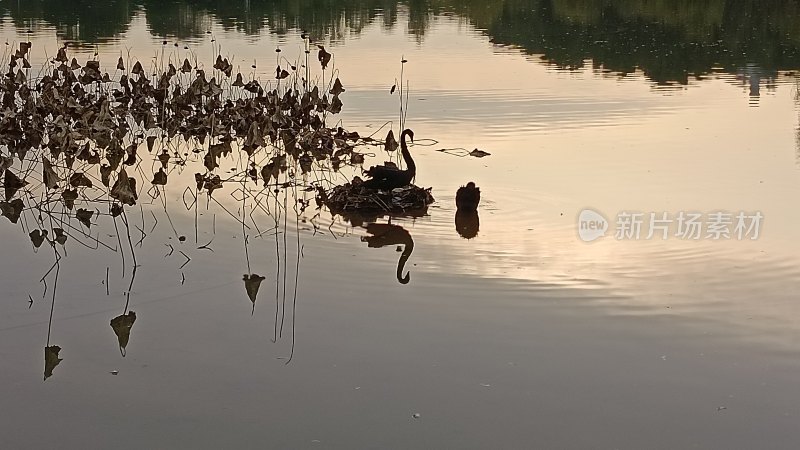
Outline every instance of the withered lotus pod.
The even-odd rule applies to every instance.
[[[244,86],[245,91],[246,90],[252,93],[256,93],[260,90],[260,86],[258,82],[259,81],[253,80],[249,82]]]
[[[77,77],[73,71],[69,70],[64,74],[64,80],[66,84],[73,84],[77,82],[79,82],[78,81]]]
[[[136,75],[141,75],[143,72],[143,68],[140,62],[138,60],[134,65],[131,71],[131,73],[138,74]]]
[[[337,77],[331,90],[330,89],[330,94],[337,95],[341,93],[346,91],[345,90],[339,78]]]
[[[215,78],[212,78],[208,85],[208,87],[211,96],[218,96],[222,94],[223,93],[223,89],[218,85]]]
[[[64,63],[68,61],[68,59],[66,55],[66,47],[63,47],[58,50],[57,54],[56,61]]]
[[[276,79],[282,79],[286,78],[290,75],[289,72],[279,66],[278,66],[276,70]]]
[[[161,91],[165,91],[169,86],[169,77],[165,72],[160,78],[158,84],[158,89]]]
[[[243,81],[243,78],[241,73],[238,73],[236,79],[232,85],[233,86],[240,87],[244,87],[245,85]]]
[[[318,59],[320,62],[323,70],[326,69],[328,63],[330,62],[332,55],[325,50],[324,46],[320,45],[318,45],[319,50],[318,55]]]

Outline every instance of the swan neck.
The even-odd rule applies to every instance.
[[[408,171],[415,171],[416,168],[415,163],[408,149],[406,141],[407,130],[404,130],[401,136],[401,153],[406,164]]]

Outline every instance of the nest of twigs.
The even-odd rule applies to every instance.
[[[431,193],[431,188],[422,188],[412,184],[402,187],[384,191],[363,187],[363,181],[358,177],[354,177],[351,183],[336,186],[327,192],[321,193],[322,201],[333,213],[352,213],[369,214],[380,213],[407,214],[426,210],[429,205],[435,201]]]

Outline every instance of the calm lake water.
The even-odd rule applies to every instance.
[[[69,59],[100,61],[102,71],[119,81],[118,58],[142,64],[146,72],[188,59],[211,74],[217,53],[229,59],[236,72],[274,88],[276,63],[298,79],[305,70],[303,32],[313,39],[308,67],[311,82],[328,87],[334,72],[344,86],[342,111],[326,123],[380,139],[401,132],[399,86],[407,99],[405,125],[415,131],[416,185],[431,188],[436,200],[421,217],[391,217],[392,233],[370,243],[366,225],[334,216],[302,186],[342,184],[361,171],[360,165],[309,174],[273,193],[252,183],[226,182],[209,197],[194,186],[210,141],[170,146],[169,185],[153,186],[149,181],[161,165],[143,142],[129,171],[137,179],[138,202],[115,219],[109,213],[108,190],[93,173],[95,188],[82,188],[74,207],[94,211],[87,229],[59,196],[46,203],[41,157],[15,158],[10,168],[29,183],[17,195],[27,202],[17,224],[0,217],[3,256],[0,260],[0,395],[2,399],[1,448],[485,448],[590,449],[795,449],[800,441],[800,244],[798,240],[800,174],[796,69],[800,70],[800,6],[795,2],[724,1],[663,3],[632,0],[440,2],[81,1],[1,0],[4,73],[19,42],[32,42],[26,74],[31,85],[56,66],[50,62],[66,42]],[[482,198],[470,240],[456,230],[455,190],[470,180],[481,188]],[[213,170],[224,178],[249,169],[247,155],[237,149]],[[399,156],[367,145],[364,168]],[[264,276],[253,303],[243,283],[244,273]],[[700,215],[697,239],[679,235],[691,213]],[[46,224],[51,234],[38,249],[28,234]],[[327,71],[320,70],[315,43],[334,55]],[[57,367],[44,367],[43,349],[59,346]],[[65,245],[49,242],[59,224],[69,234]],[[607,232],[590,243],[589,219]],[[62,187],[71,172],[62,163],[56,164]],[[476,147],[490,156],[469,156]]]

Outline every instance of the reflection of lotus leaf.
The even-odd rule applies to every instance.
[[[39,248],[43,243],[47,235],[47,230],[37,230],[30,231],[29,235],[33,244],[35,248]]]
[[[58,183],[60,179],[57,174],[52,167],[51,162],[47,158],[43,157],[43,181],[48,190],[57,187]]]
[[[76,172],[70,176],[69,181],[70,179],[70,185],[74,187],[87,187],[91,188],[93,184],[89,178],[85,174],[80,172]]]
[[[135,191],[136,187],[136,183],[135,179],[128,177],[125,169],[122,169],[110,193],[110,196],[129,206],[133,206],[137,198],[137,195]]]
[[[11,222],[16,224],[24,208],[24,204],[22,200],[18,199],[15,199],[10,202],[0,202],[0,211],[2,211],[2,215],[8,218]]]
[[[54,241],[58,243],[63,246],[66,242],[67,240],[67,236],[62,228],[53,228],[53,231],[55,235]]]
[[[76,219],[88,228],[92,227],[91,226],[91,219],[94,213],[95,212],[90,210],[79,208],[76,213]]]
[[[251,302],[255,304],[258,291],[260,287],[261,282],[266,278],[256,274],[245,274],[243,277],[247,294]]]
[[[65,205],[69,210],[73,210],[75,200],[77,200],[78,196],[77,190],[67,189],[62,192],[62,198],[64,201]]]
[[[111,320],[110,324],[118,339],[120,351],[123,357],[125,356],[125,350],[129,341],[131,329],[136,319],[136,315],[134,311],[127,312],[129,313],[118,316]]]
[[[44,353],[45,355],[45,361],[44,378],[45,380],[53,375],[53,369],[63,360],[59,356],[59,354],[61,347],[54,345],[52,346],[45,347]]]
[[[4,180],[3,184],[5,191],[6,202],[7,201],[11,200],[19,189],[28,184],[15,175],[11,170],[5,169]]]
[[[167,183],[167,175],[163,168],[160,168],[158,172],[154,174],[154,177],[152,181],[152,184],[157,185],[166,185]]]

